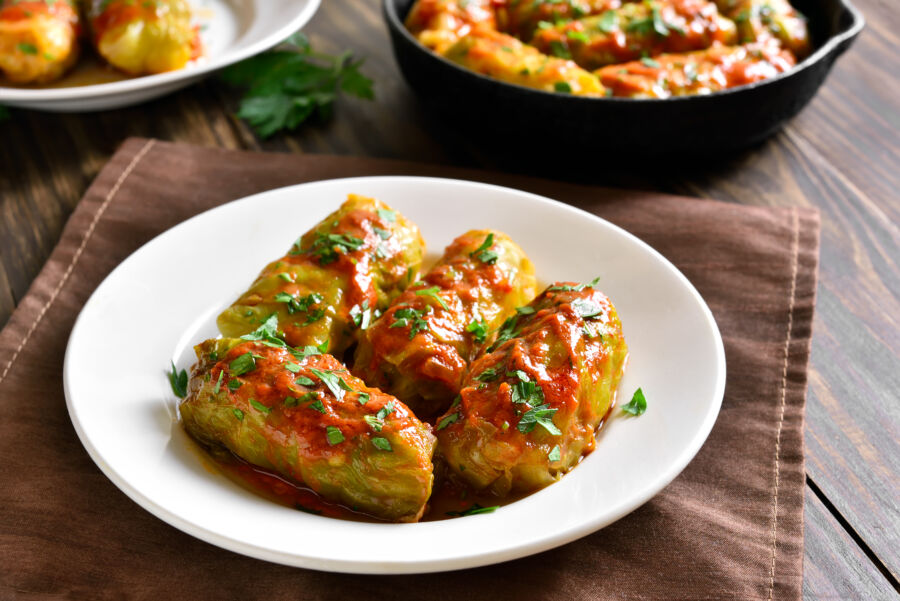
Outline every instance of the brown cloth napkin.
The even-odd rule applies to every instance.
[[[497,600],[501,599],[800,599],[801,595],[804,485],[803,418],[818,255],[818,215],[811,210],[756,208],[647,193],[580,186],[502,174],[373,159],[242,153],[135,139],[126,142],[93,183],[66,226],[62,239],[0,337],[0,598],[189,598]],[[573,543],[526,559],[465,571],[409,576],[364,576],[324,573],[270,564],[216,548],[167,525],[136,505],[103,476],[79,443],[68,416],[63,393],[62,366],[68,335],[83,304],[106,275],[134,250],[164,230],[204,210],[259,191],[312,180],[375,174],[414,174],[480,180],[527,190],[576,205],[626,228],[658,249],[685,273],[711,306],[724,338],[729,372],[723,408],[709,439],[685,471],[654,499],[613,525]],[[127,333],[115,333],[128,345]]]

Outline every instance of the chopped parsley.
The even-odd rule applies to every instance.
[[[383,240],[389,239],[392,235],[390,231],[381,228],[373,225],[373,231]]]
[[[577,31],[569,30],[566,35],[569,39],[579,41],[586,44],[590,42],[588,35],[582,31]]]
[[[642,57],[640,60],[642,64],[648,67],[653,68],[660,68],[661,66],[659,62],[654,59],[647,57]]]
[[[326,386],[338,400],[342,400],[344,396],[344,390],[348,391],[352,390],[341,377],[336,375],[332,372],[311,368],[311,370]]]
[[[483,263],[488,264],[495,264],[498,258],[498,254],[494,251],[490,250],[494,243],[494,235],[492,231],[487,236],[484,242],[470,254],[470,256],[476,258]]]
[[[355,326],[359,327],[360,329],[365,330],[370,326],[373,316],[368,300],[364,300],[360,305],[354,305],[350,310],[349,314]]]
[[[544,401],[544,396],[542,388],[535,382],[531,381],[527,374],[518,369],[516,372],[508,372],[507,376],[514,375],[518,380],[513,383],[511,393],[511,401],[515,404],[523,404],[527,403],[533,407],[537,407],[542,405]]]
[[[555,285],[548,288],[549,291],[581,291],[587,288],[593,288],[600,281],[600,277],[598,276],[588,283],[573,286],[569,285]]]
[[[482,319],[475,319],[466,326],[466,331],[472,333],[474,341],[478,344],[482,344],[486,339],[488,332],[487,323]]]
[[[644,414],[647,408],[647,402],[641,388],[638,388],[635,392],[630,402],[622,407],[623,412],[633,416],[638,416]]]
[[[441,290],[439,286],[432,286],[434,287],[426,288],[415,291],[415,295],[420,296],[427,296],[435,299],[440,305],[444,310],[449,310],[449,308],[445,301],[440,297],[439,292]]]
[[[549,433],[555,435],[560,435],[561,431],[556,427],[552,420],[553,416],[559,409],[551,408],[546,404],[542,404],[533,408],[524,414],[517,425],[517,428],[521,433],[526,434],[534,430],[536,425],[540,425]]]
[[[315,385],[315,382],[310,378],[306,376],[300,376],[295,379],[295,383],[301,386],[310,387]]]
[[[488,350],[492,351],[499,347],[503,343],[517,336],[518,332],[515,327],[517,322],[517,315],[514,315],[505,320],[498,330],[498,335],[496,339],[492,344]]]
[[[456,422],[459,418],[459,413],[455,412],[445,417],[439,421],[436,430],[441,430],[445,428],[451,424]]]
[[[383,420],[394,411],[393,401],[389,401],[380,409],[376,415],[377,419]]]
[[[602,313],[602,307],[596,303],[586,299],[575,299],[571,304],[572,308],[575,310],[576,314],[583,318],[590,318],[598,315]]]
[[[187,394],[188,377],[185,369],[183,369],[179,372],[172,361],[171,363],[172,370],[168,375],[169,382],[172,390],[175,395],[180,398],[184,398]]]
[[[267,406],[261,403],[256,400],[251,398],[249,401],[250,405],[259,411],[267,415],[270,413],[271,409]]]
[[[517,315],[529,315],[535,313],[535,309],[530,306],[524,306],[515,308]]]
[[[360,392],[359,391],[357,400],[359,404],[363,405],[367,404],[370,399],[370,394],[366,392]]]
[[[229,390],[233,392],[240,388],[242,386],[242,382],[241,381],[236,379],[233,379],[228,382],[227,386]]]
[[[240,421],[243,421],[244,417],[244,412],[239,409],[235,408],[232,411],[233,415]]]
[[[383,420],[373,415],[366,415],[362,417],[366,423],[376,431],[379,432],[381,431],[384,424]]]
[[[497,506],[484,507],[476,503],[470,507],[462,511],[452,511],[446,512],[446,515],[456,517],[462,517],[480,514],[491,513],[500,507]]]
[[[217,395],[220,391],[221,386],[224,374],[224,370],[220,370],[219,373],[218,378],[214,387],[213,393]]]
[[[296,363],[291,362],[287,362],[286,364],[285,362],[285,368],[289,371],[293,373],[297,373],[302,369],[300,365]]]
[[[617,21],[617,17],[615,11],[611,10],[607,10],[601,16],[597,23],[598,28],[602,31],[608,33],[612,32],[616,29]]]
[[[499,374],[495,368],[487,368],[474,378],[476,380],[482,382],[487,382],[495,380],[499,377]]]
[[[233,375],[238,376],[242,375],[251,371],[256,368],[256,359],[252,352],[248,352],[241,355],[229,363],[229,369]]]
[[[364,240],[349,234],[327,234],[320,232],[315,232],[315,239],[308,251],[318,259],[320,265],[326,265],[338,260],[339,255],[358,250],[364,245]]]
[[[372,440],[373,446],[381,450],[385,451],[392,452],[392,448],[390,443],[387,438],[379,437],[373,437]]]
[[[322,414],[326,414],[326,410],[321,400],[317,400],[309,405],[309,408],[319,412]],[[310,394],[312,393],[307,393]]]
[[[306,296],[298,298],[283,292],[279,292],[274,298],[275,302],[284,303],[287,305],[287,311],[289,315],[299,312],[305,312],[309,314],[312,306],[322,302],[325,298],[317,293],[312,293]],[[320,310],[324,315],[324,311]]]
[[[412,340],[419,331],[428,331],[428,323],[423,318],[425,312],[408,307],[397,309],[394,314],[394,322],[388,327],[393,328],[410,326],[410,330],[409,339]]]
[[[396,221],[396,215],[395,211],[387,209],[377,209],[378,216],[388,222],[392,222],[392,223]]]
[[[259,341],[270,346],[282,347],[287,346],[285,342],[279,338],[278,325],[278,317],[276,313],[271,313],[261,324],[257,329],[250,333],[240,337],[240,339],[248,341]]]
[[[560,446],[556,445],[550,452],[548,455],[549,462],[556,462],[561,460],[561,453]]]
[[[326,436],[328,443],[332,446],[342,443],[345,439],[341,431],[338,427],[332,426],[326,426]]]

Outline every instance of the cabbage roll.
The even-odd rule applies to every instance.
[[[356,355],[354,373],[368,383],[400,397],[423,419],[446,409],[460,389],[467,366],[490,331],[497,328],[514,309],[532,299],[535,293],[533,266],[519,246],[503,233],[490,230],[473,230],[457,238],[447,247],[442,258],[426,275],[397,298],[381,318],[362,335]]]
[[[269,264],[245,293],[218,317],[217,324],[223,335],[234,337],[250,333],[272,314],[276,313],[286,342],[293,346],[318,346],[326,342],[328,352],[341,353],[356,339],[358,331],[364,330],[415,277],[423,260],[425,244],[417,227],[385,204],[375,199],[351,194],[341,207],[297,240],[285,256]]]
[[[46,84],[60,78],[77,60],[79,53],[80,20],[77,8],[72,0],[0,0],[0,72],[12,82],[26,84]]]
[[[475,488],[503,495],[536,490],[556,481],[594,447],[595,431],[615,404],[616,389],[623,373],[627,351],[618,314],[609,299],[590,284],[555,283],[505,323],[490,346],[472,363],[458,400],[435,422],[439,448],[454,476]]]
[[[402,402],[354,378],[338,360],[311,347],[299,350],[278,344],[275,338],[249,335],[259,340],[231,339],[209,340],[195,347],[198,360],[192,370],[188,395],[179,407],[185,428],[193,437],[205,445],[224,448],[252,464],[274,472],[314,490],[324,498],[386,521],[416,522],[423,513],[432,488],[432,457],[435,441],[429,425],[423,424]]]
[[[493,29],[496,25],[491,0],[418,0],[413,6],[406,20],[406,27],[423,45],[441,54],[475,27],[483,26]]]

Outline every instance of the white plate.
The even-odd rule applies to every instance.
[[[201,29],[205,53],[204,57],[180,70],[108,83],[71,87],[57,87],[34,89],[0,86],[0,104],[48,111],[67,112],[102,110],[127,106],[150,100],[182,88],[217,70],[274,46],[299,29],[311,19],[322,0],[192,0]]]
[[[725,384],[725,359],[721,338],[710,310],[683,274],[647,244],[608,222],[558,202],[511,189],[462,181],[407,177],[367,177],[325,181],[274,190],[224,205],[188,220],[147,243],[112,272],[84,306],[71,335],[65,359],[64,384],[70,415],[82,442],[98,466],[125,493],[156,516],[201,539],[242,554],[285,564],[332,571],[367,573],[413,573],[474,567],[525,556],[577,539],[626,515],[656,494],[679,474],[703,444],[718,414]],[[644,388],[649,410],[639,418],[615,417],[601,432],[596,450],[560,482],[492,513],[445,521],[398,525],[350,522],[302,513],[260,498],[206,467],[176,419],[176,401],[165,375],[171,357],[181,369],[193,363],[192,345],[216,334],[214,317],[247,287],[266,263],[282,254],[294,239],[340,205],[349,192],[379,197],[418,224],[434,256],[456,236],[471,228],[496,228],[509,234],[530,255],[540,279],[586,281],[600,275],[602,288],[617,306],[630,350],[630,364],[620,387],[621,402],[627,402],[637,387]]]

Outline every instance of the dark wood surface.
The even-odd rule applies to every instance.
[[[820,279],[811,364],[806,428],[807,472],[805,596],[810,599],[900,599],[900,269],[900,52],[900,21],[895,6],[884,0],[856,0],[869,24],[851,51],[842,57],[816,99],[780,133],[757,148],[711,165],[690,164],[651,170],[610,169],[597,175],[598,183],[692,195],[751,205],[819,207],[823,215]],[[364,71],[376,81],[377,102],[340,101],[336,119],[263,142],[233,116],[237,98],[214,79],[144,106],[94,114],[57,115],[15,110],[11,121],[0,124],[0,324],[5,322],[50,253],[69,214],[99,169],[126,136],[138,135],[210,146],[278,151],[366,155],[491,168],[472,146],[428,117],[401,78],[392,57],[377,0],[328,0],[306,29],[317,49],[334,53],[349,47],[367,59]]]

